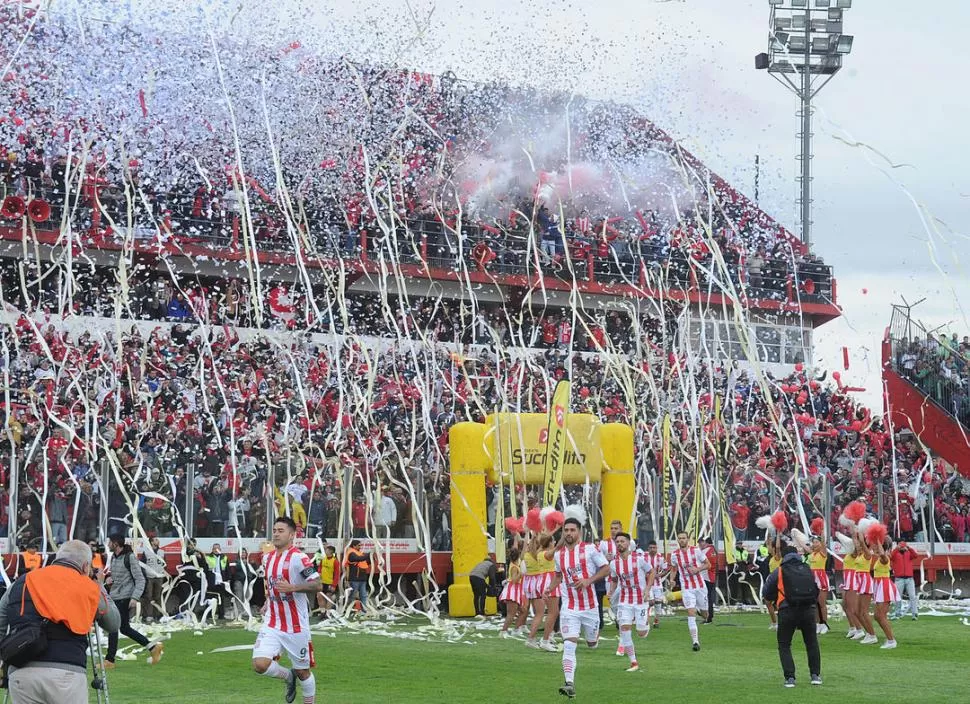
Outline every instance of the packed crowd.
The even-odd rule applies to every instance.
[[[482,342],[445,308],[437,319],[438,333],[406,343],[393,335],[396,310],[346,303],[358,317],[345,319],[344,335],[198,326],[189,318],[173,324],[153,317],[170,311],[167,305],[141,309],[148,321],[121,324],[96,307],[64,321],[49,316],[13,314],[2,328],[5,433],[0,448],[18,461],[17,542],[22,545],[45,534],[57,542],[67,535],[96,540],[103,510],[110,530],[126,530],[136,514],[144,530],[157,535],[265,536],[268,504],[293,516],[307,536],[353,534],[417,537],[436,550],[449,547],[447,430],[456,420],[481,420],[496,407],[545,412],[553,380],[572,375],[575,409],[636,428],[644,534],[661,530],[664,509],[674,524],[683,525],[693,505],[698,470],[708,484],[720,474],[729,490],[727,504],[739,537],[755,538],[755,519],[781,506],[797,526],[799,501],[807,517],[824,514],[828,491],[835,519],[842,504],[859,497],[903,535],[925,534],[929,491],[936,502],[937,529],[964,540],[967,497],[961,481],[927,458],[913,437],[890,433],[842,388],[799,368],[786,379],[756,378],[739,363],[704,360],[679,345],[674,319],[606,314],[612,354],[585,353],[558,338],[546,345],[538,326],[512,311],[498,309],[511,324],[506,334],[483,345],[444,344],[456,341]],[[672,415],[670,458],[663,457],[659,430],[664,412]],[[672,474],[671,497],[653,505],[662,466]],[[340,526],[341,500],[349,500],[351,525]],[[711,418],[718,397],[723,400],[721,421]],[[429,318],[411,328],[428,331]],[[9,524],[0,514],[0,531]]]
[[[0,61],[19,55],[2,86],[13,107],[0,126],[0,195],[42,196],[53,204],[51,222],[59,222],[65,210],[80,247],[127,237],[227,248],[298,252],[312,256],[370,257],[518,273],[538,267],[551,274],[637,283],[649,272],[681,284],[747,286],[752,297],[784,299],[793,278],[803,299],[830,299],[830,270],[755,206],[684,152],[667,136],[628,107],[581,101],[566,108],[565,97],[498,85],[478,85],[392,69],[325,60],[298,45],[275,49],[220,39],[215,48],[228,56],[221,80],[208,44],[174,31],[157,37],[150,28],[108,24],[85,27],[82,18],[38,18],[12,2],[0,9],[5,35],[26,41],[0,43]],[[317,105],[315,138],[289,116],[308,100]],[[230,124],[223,108],[224,90],[237,106],[238,121]],[[572,140],[568,154],[560,122],[568,115]],[[89,80],[96,65],[101,91],[92,95]],[[254,81],[270,65],[278,81]],[[151,85],[137,85],[135,75],[152,75]],[[268,151],[267,127],[280,153]],[[232,138],[238,138],[242,156],[237,164]],[[51,65],[52,56],[76,58]],[[520,147],[539,144],[530,155]],[[715,260],[715,242],[725,264]]]
[[[970,428],[970,336],[964,336],[961,341],[955,332],[949,335],[924,332],[920,337],[909,340],[905,338],[893,340],[895,365],[900,374],[913,383],[962,423],[965,427]]]

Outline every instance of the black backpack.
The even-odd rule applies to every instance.
[[[784,601],[793,606],[804,606],[811,605],[816,603],[819,591],[813,574],[809,565],[803,562],[783,562],[780,568],[779,583],[780,591],[783,587]]]

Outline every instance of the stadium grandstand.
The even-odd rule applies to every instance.
[[[0,5],[0,25],[26,38],[20,47],[3,42],[1,90],[11,108],[0,121],[0,350],[4,385],[0,533],[11,557],[32,543],[46,553],[69,536],[100,544],[114,532],[163,538],[175,561],[183,538],[258,550],[278,514],[293,516],[308,546],[362,537],[385,553],[380,580],[392,600],[391,581],[406,573],[429,573],[437,587],[450,581],[452,534],[448,430],[460,421],[481,421],[496,409],[546,414],[556,380],[572,380],[571,410],[633,427],[636,447],[637,533],[644,539],[667,539],[704,505],[696,527],[723,540],[719,511],[728,511],[735,541],[763,541],[757,519],[781,509],[794,527],[821,516],[832,535],[843,506],[858,498],[898,536],[922,543],[966,541],[968,491],[953,466],[970,467],[925,436],[910,407],[884,416],[860,405],[840,377],[813,366],[812,331],[840,315],[833,270],[787,230],[630,106],[322,57],[297,44],[242,50],[231,37],[213,39],[234,61],[218,66],[202,43],[154,29],[64,18]],[[956,423],[968,421],[963,342],[918,345],[894,323],[887,340],[886,375]],[[490,536],[511,505],[534,506],[535,486],[487,490]],[[594,531],[601,532],[595,487],[570,486],[565,500],[588,506]],[[83,45],[85,62],[53,61]],[[664,418],[670,421],[669,452],[662,452]],[[103,90],[91,91],[94,67]],[[944,563],[930,562],[928,582]]]

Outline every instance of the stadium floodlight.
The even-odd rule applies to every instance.
[[[811,244],[811,223],[812,100],[842,67],[844,57],[851,52],[854,36],[843,34],[844,10],[852,8],[852,0],[767,0],[770,7],[768,52],[755,56],[755,67],[760,70],[767,70],[770,75],[791,90],[800,99],[800,147],[798,159],[800,163],[799,198],[801,237],[806,246]]]

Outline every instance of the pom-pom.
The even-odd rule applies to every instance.
[[[540,520],[542,525],[545,526],[547,517],[556,510],[553,506],[548,506],[540,509]]]
[[[524,527],[525,519],[523,518],[515,519],[517,518],[507,517],[504,522],[506,532],[510,534],[520,534],[524,532]]]
[[[874,518],[869,518],[867,517],[859,520],[857,528],[860,535],[865,536],[867,531],[870,527],[879,522]]]
[[[841,515],[853,523],[857,523],[866,515],[866,507],[864,503],[860,501],[853,501],[848,504]]]
[[[527,512],[526,519],[526,527],[532,532],[537,533],[542,530],[542,524],[540,516],[540,509],[536,508],[532,508]]]
[[[760,517],[756,519],[755,523],[758,528],[765,530],[772,530],[771,516],[766,515]]]
[[[820,537],[824,535],[824,527],[825,529],[824,519],[821,517],[817,517],[811,520],[810,529],[813,535]]]
[[[579,504],[573,504],[565,507],[563,512],[564,520],[567,518],[572,518],[578,520],[581,525],[585,526],[587,522],[587,513],[584,507]]]
[[[554,532],[560,528],[564,524],[565,517],[562,512],[554,510],[547,515],[544,520],[544,524],[549,532]]]
[[[771,515],[770,520],[772,525],[777,532],[782,533],[786,531],[788,527],[788,519],[784,512],[780,511],[776,511]]]
[[[840,532],[836,532],[835,536],[842,546],[845,553],[851,553],[855,548],[855,544],[853,539]]]
[[[802,552],[806,553],[810,552],[811,546],[807,536],[798,529],[791,529],[792,543]]]
[[[866,528],[865,535],[866,541],[870,546],[875,545],[882,545],[885,541],[888,535],[888,530],[886,526],[878,521]]]

